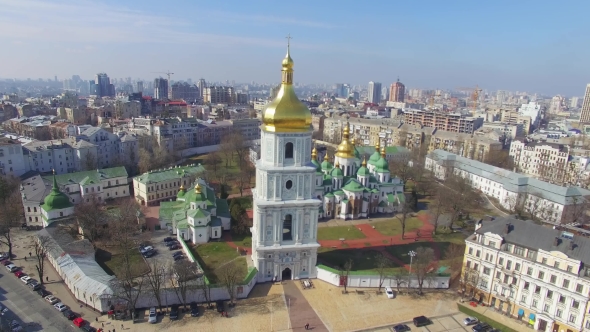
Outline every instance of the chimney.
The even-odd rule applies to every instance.
[[[576,246],[576,244],[572,241],[574,240],[570,241],[569,246],[569,250],[574,250]]]
[[[553,246],[557,246],[556,247],[560,244],[560,240],[559,237],[555,237],[553,242]]]
[[[511,228],[511,224],[509,223],[508,222],[505,226],[504,230],[504,234],[508,234],[510,232]]]

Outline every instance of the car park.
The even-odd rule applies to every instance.
[[[37,290],[37,293],[43,298],[49,295],[50,295],[50,293],[44,289],[42,288],[41,288]]]
[[[191,302],[190,304],[191,316],[194,317],[198,317],[199,315],[199,310],[198,306],[196,302]]]
[[[393,289],[392,291],[391,287],[387,287],[385,288],[385,292],[386,296],[390,299],[393,299],[395,297],[394,294]]]
[[[171,308],[169,315],[170,319],[173,320],[174,320],[178,319],[179,311],[179,306],[177,305],[172,305]]]
[[[153,324],[157,323],[157,314],[156,309],[155,307],[151,307],[149,310],[148,323]]]
[[[26,275],[25,275],[21,277],[20,276],[20,280],[24,283],[26,284],[29,283],[30,279],[31,281],[32,279],[30,276]]]
[[[29,283],[26,285],[29,287],[33,290],[35,291],[41,288],[41,286],[36,280],[32,279],[31,279]]]
[[[54,303],[54,307],[59,311],[62,312],[68,309],[68,307],[64,304],[60,302],[59,302],[55,304]]]
[[[14,273],[16,277],[20,278],[26,275],[23,271],[17,271]]]
[[[393,327],[394,332],[404,332],[411,331],[411,329],[408,325],[402,324],[398,324]]]
[[[165,245],[169,247],[175,245],[179,244],[177,243],[179,242],[175,240],[173,241],[165,242]]]
[[[74,312],[69,309],[67,309],[62,312],[63,316],[67,318],[69,320],[74,320],[77,316]]]
[[[477,323],[478,321],[478,319],[474,317],[468,317],[464,319],[463,323],[466,325],[472,325]]]
[[[417,327],[425,326],[431,323],[429,319],[427,317],[423,316],[417,316],[419,317],[414,317],[413,320],[414,325]]]
[[[19,269],[16,265],[12,264],[8,264],[7,266],[6,264],[6,269],[11,272],[14,272],[18,270]]]
[[[8,259],[9,257],[8,258],[8,253],[0,253],[0,260],[4,259]]]
[[[52,295],[49,295],[45,297],[45,300],[51,304],[55,304],[59,302],[59,299]]]

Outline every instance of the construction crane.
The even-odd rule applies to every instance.
[[[475,114],[477,106],[479,100],[480,92],[482,91],[476,84],[476,86],[472,93],[471,98],[473,102],[473,113]]]
[[[168,93],[168,99],[172,99],[171,82],[171,75],[174,75],[174,73],[173,73],[168,70],[167,72],[153,72],[151,73],[165,74],[167,75]]]

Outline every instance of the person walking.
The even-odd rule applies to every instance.
[[[309,323],[306,323],[305,326],[305,330],[309,330]]]
[[[27,257],[26,256],[24,257],[25,261],[27,261]]]
[[[46,282],[48,282],[48,276],[46,276]]]
[[[29,251],[29,256],[32,257],[32,253],[30,252]]]

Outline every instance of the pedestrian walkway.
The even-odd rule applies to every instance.
[[[289,280],[283,283],[283,288],[290,318],[292,331],[305,331],[305,325],[309,324],[310,329],[317,332],[329,331],[322,321],[303,295],[295,283],[296,281]]]

